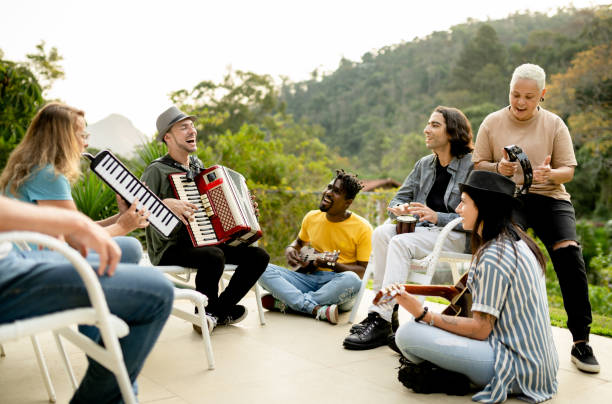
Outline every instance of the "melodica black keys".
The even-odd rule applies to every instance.
[[[180,222],[180,220],[168,207],[135,176],[108,150],[100,151],[96,156],[86,153],[82,154],[91,161],[90,168],[95,173],[117,193],[130,204],[138,197],[139,203],[136,210],[139,210],[144,206],[150,213],[149,219],[150,224],[162,234],[167,237]]]

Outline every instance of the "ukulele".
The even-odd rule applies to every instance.
[[[309,246],[305,246],[300,249],[299,253],[301,260],[307,264],[303,266],[299,265],[292,267],[292,269],[298,272],[306,273],[310,272],[314,270],[314,262],[318,259],[325,261],[328,266],[333,268],[334,267],[339,256],[339,251],[335,250],[330,252],[326,252],[318,253],[313,247]]]
[[[471,295],[466,286],[468,275],[467,271],[455,285],[434,285],[394,284],[380,290],[376,295],[373,301],[373,305],[395,305],[394,297],[402,289],[409,293],[416,295],[429,296],[437,296],[445,298],[451,303],[443,310],[441,314],[453,316],[472,317],[471,307],[472,303]]]

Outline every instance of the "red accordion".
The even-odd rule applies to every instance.
[[[210,246],[225,243],[232,246],[252,244],[262,236],[262,232],[258,222],[244,177],[239,173],[223,166],[212,166],[203,170],[192,180],[188,178],[185,172],[170,174],[169,178],[175,195],[178,199],[196,204],[198,208],[194,217],[188,224],[187,228],[194,247]]]

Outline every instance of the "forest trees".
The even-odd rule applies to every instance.
[[[42,89],[33,73],[26,66],[10,61],[0,59],[0,170],[4,167],[12,150],[21,140],[32,118],[38,109],[43,104]]]
[[[279,98],[275,83],[270,76],[240,71],[229,71],[220,84],[204,81],[198,84],[191,90],[182,89],[171,94],[171,100],[185,112],[197,116],[196,126],[200,143],[197,154],[205,164],[224,164],[240,172],[253,184],[303,189],[326,182],[335,168],[347,168],[348,162],[330,151],[328,147],[319,140],[323,132],[321,126],[294,121],[293,117],[285,112],[285,104]]]
[[[368,52],[359,63],[343,60],[336,71],[326,74],[318,74],[309,80],[293,83],[286,81],[281,89],[282,100],[286,102],[286,111],[299,120],[303,118],[322,127],[326,135],[319,139],[341,155],[350,159],[353,166],[368,177],[392,176],[401,181],[414,163],[412,153],[398,152],[416,141],[431,111],[439,104],[461,108],[470,120],[475,134],[486,115],[508,104],[509,75],[517,65],[528,62],[539,64],[551,75],[565,72],[578,54],[609,39],[612,10],[609,5],[588,9],[561,8],[554,16],[537,13],[517,13],[504,19],[481,22],[472,20],[452,27],[447,31],[434,32],[425,37]]]
[[[572,62],[572,66],[566,72],[554,75],[548,93],[551,108],[565,119],[571,131],[577,151],[579,167],[576,172],[574,181],[567,185],[572,195],[578,214],[590,213],[603,218],[612,216],[612,40],[577,54]]]
[[[3,53],[0,49],[0,170],[4,167],[10,153],[23,137],[30,122],[36,112],[44,103],[44,91],[50,88],[54,80],[62,78],[64,74],[63,69],[58,63],[63,59],[54,46],[47,52],[45,48],[45,42],[41,41],[36,47],[37,52],[27,55],[28,62],[15,62],[4,59]]]
[[[483,24],[478,29],[474,37],[465,45],[453,70],[451,86],[460,89],[468,90],[474,103],[484,100],[497,105],[503,105],[507,98],[506,93],[507,70],[506,65],[506,50],[499,40],[496,30],[489,24]]]

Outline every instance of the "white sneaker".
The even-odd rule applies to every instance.
[[[206,316],[207,324],[209,332],[209,334],[213,334],[212,333],[217,324],[217,317],[211,315],[207,313]]]
[[[315,318],[318,320],[326,320],[332,324],[338,324],[338,307],[335,303],[331,305],[322,305],[317,311]]]
[[[217,318],[207,313],[206,316],[207,327],[209,332],[209,336],[213,331],[217,324]],[[194,331],[201,335],[202,335],[202,328],[198,325],[194,324],[192,325],[194,330]]]

